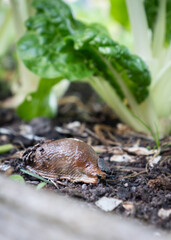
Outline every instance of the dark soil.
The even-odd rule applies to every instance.
[[[12,110],[8,110],[0,109],[0,144],[13,143],[16,148],[8,153],[1,155],[1,159],[11,156],[18,150],[26,150],[27,148],[47,139],[56,139],[72,137],[81,139],[94,147],[99,156],[99,167],[108,174],[106,180],[101,180],[98,184],[72,183],[67,180],[58,181],[54,184],[47,184],[44,188],[50,191],[58,192],[69,195],[73,197],[84,199],[85,201],[94,203],[103,196],[116,198],[123,201],[120,205],[113,210],[114,213],[138,218],[148,223],[150,223],[167,230],[171,230],[171,214],[168,216],[164,216],[159,213],[161,209],[171,209],[171,138],[162,139],[160,145],[160,150],[157,151],[155,143],[150,137],[134,132],[124,125],[119,123],[118,119],[112,114],[110,109],[100,104],[86,104],[78,98],[67,97],[60,102],[59,113],[56,119],[50,120],[42,117],[35,119],[28,123],[23,122],[16,116]],[[35,185],[42,181],[20,171],[21,161],[17,158],[11,157],[7,160],[0,161],[8,168],[2,168],[1,172],[6,175],[19,174],[23,176],[26,182]],[[115,157],[118,156],[124,157],[128,160],[116,161]],[[132,151],[132,146],[143,152]],[[161,156],[158,162],[153,161],[157,156]],[[149,151],[145,155],[144,148]]]

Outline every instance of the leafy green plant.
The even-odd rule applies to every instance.
[[[138,55],[131,54],[129,50],[112,39],[105,27],[98,24],[86,24],[75,19],[68,5],[61,0],[36,0],[32,3],[37,12],[26,21],[27,33],[18,41],[18,51],[20,57],[28,69],[48,82],[52,79],[65,78],[71,81],[84,81],[89,82],[92,86],[122,120],[136,130],[147,133],[151,133],[161,137],[169,134],[171,127],[170,121],[171,113],[170,103],[171,99],[169,77],[171,69],[171,60],[169,43],[171,35],[169,22],[170,18],[169,12],[171,1],[161,0],[127,0],[126,2],[131,26],[134,38],[135,52]]]

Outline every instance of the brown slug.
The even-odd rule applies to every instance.
[[[63,179],[67,179],[73,182],[81,182],[98,184],[98,177],[104,179],[106,175],[105,173],[101,171],[98,167],[98,157],[92,147],[80,140],[72,138],[56,140],[48,140],[41,144],[39,144],[29,150],[27,150],[24,152],[22,157],[24,161],[25,168],[28,170],[48,179],[54,180],[58,178]]]

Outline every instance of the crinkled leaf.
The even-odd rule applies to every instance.
[[[26,26],[28,31],[25,35],[19,42],[18,46],[19,54],[21,58],[24,62],[27,67],[33,72],[41,77],[46,78],[54,78],[62,76],[67,79],[74,80],[86,78],[92,74],[91,69],[87,68],[85,62],[88,60],[80,52],[76,52],[73,48],[72,42],[66,42],[64,37],[74,33],[75,29],[79,28],[82,24],[73,18],[72,14],[68,6],[63,2],[59,0],[55,1],[55,0],[46,1],[48,0],[36,0],[33,4],[37,11],[36,15],[28,19]]]
[[[54,40],[53,38],[47,41],[46,37],[40,35],[36,33],[32,33],[28,32],[19,42],[18,46],[20,58],[21,58],[26,66],[33,72],[41,77],[48,78],[46,79],[53,78],[57,78],[62,76],[67,79],[74,80],[86,78],[90,77],[92,73],[91,69],[88,68],[85,64],[87,60],[85,55],[84,57],[81,53],[74,50],[72,42],[65,42],[64,36],[59,39]]]
[[[121,84],[121,80],[125,85],[132,93],[139,104],[148,96],[148,87],[150,83],[150,75],[147,67],[143,61],[137,56],[131,54],[126,47],[120,45],[112,40],[106,29],[100,25],[96,24],[87,25],[78,21],[74,18],[70,9],[65,3],[60,0],[34,0],[34,6],[38,12],[26,22],[27,32],[19,41],[18,46],[19,55],[27,67],[32,71],[41,77],[50,78],[62,77],[72,81],[75,80],[83,80],[100,76],[107,80],[115,89],[118,94],[121,98],[125,98]]]
[[[130,90],[136,99],[138,103],[142,102],[148,95],[148,87],[150,83],[150,74],[148,69],[146,65],[141,58],[137,56],[130,53],[128,49],[124,46],[119,45],[118,43],[112,40],[106,30],[101,26],[97,24],[92,24],[86,27],[73,35],[68,37],[74,41],[74,48],[77,50],[83,51],[87,54],[88,58],[92,60],[91,68],[95,69],[94,70],[94,74],[103,76],[107,80],[109,81],[111,85],[115,88],[119,95],[122,96],[123,94],[121,91],[120,85],[117,83],[122,80]]]
[[[55,116],[57,112],[57,101],[56,96],[52,89],[53,86],[58,83],[61,79],[60,78],[58,79],[41,79],[39,85],[38,90],[35,92],[29,94],[26,98],[19,106],[17,110],[18,115],[23,119],[27,121],[31,120],[33,118],[41,116],[48,117],[50,118]]]

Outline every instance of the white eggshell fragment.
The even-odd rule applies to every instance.
[[[118,206],[119,206],[120,203],[122,203],[122,200],[121,200],[114,198],[103,197],[101,198],[97,201],[95,202],[96,206],[97,206],[104,211],[109,212],[113,210]]]

